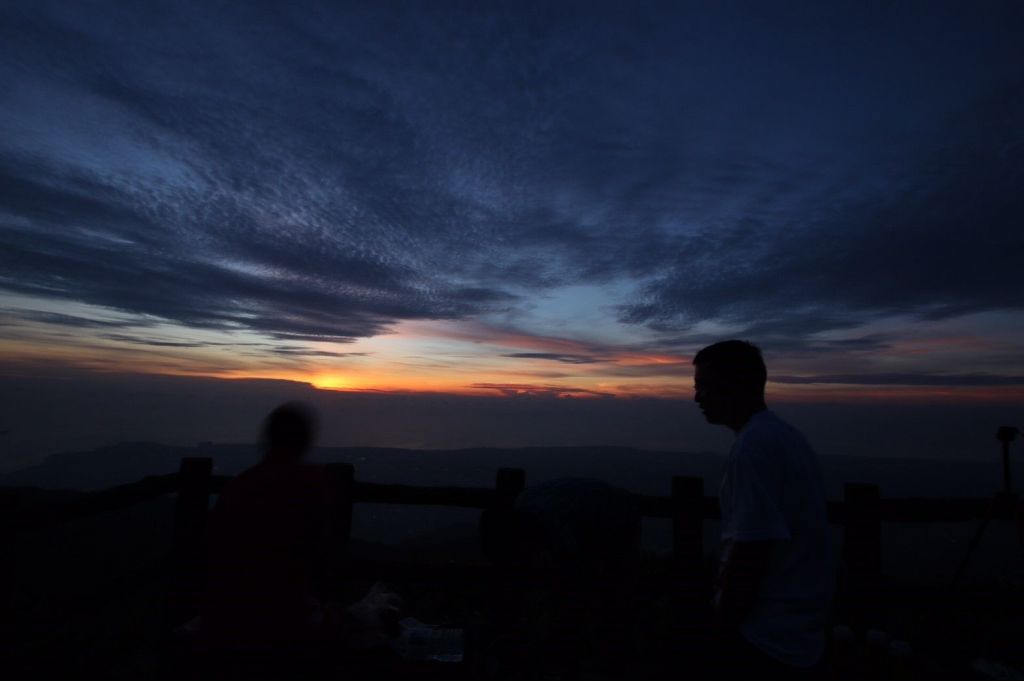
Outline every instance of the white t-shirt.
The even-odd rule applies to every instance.
[[[747,641],[770,656],[792,666],[807,667],[817,664],[824,652],[826,617],[835,589],[835,566],[828,525],[822,481],[815,454],[801,433],[767,409],[754,415],[740,431],[726,462],[719,494],[722,518],[721,534],[723,555],[731,542],[775,540],[775,547],[754,608],[741,623],[741,633]]]

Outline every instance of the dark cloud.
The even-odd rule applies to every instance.
[[[205,238],[202,232],[168,233],[167,226],[155,227],[139,207],[120,206],[118,191],[103,192],[88,181],[51,182],[45,189],[23,178],[20,182],[4,183],[0,198],[24,223],[8,218],[0,231],[1,261],[5,269],[0,281],[7,290],[61,299],[70,299],[183,323],[194,327],[224,329],[249,328],[280,338],[342,341],[375,334],[395,319],[446,318],[468,315],[510,299],[501,290],[451,284],[374,257],[347,254],[343,244],[305,244],[300,240],[255,234],[209,250],[191,248],[190,240]],[[63,317],[64,323],[103,326],[120,324]],[[45,175],[47,169],[26,163],[20,169],[21,174]],[[106,197],[108,206],[82,196],[87,193]],[[39,313],[51,323],[59,319],[58,315]],[[8,178],[14,171],[10,161],[4,169]]]
[[[659,362],[654,363],[623,365],[617,365],[609,368],[601,373],[609,376],[626,377],[649,377],[686,376],[692,374],[693,368],[689,362]]]
[[[647,322],[665,330],[708,317],[747,325],[744,336],[783,336],[794,340],[823,330],[851,328],[886,315],[904,314],[937,319],[983,311],[1024,308],[1024,287],[1019,286],[1019,264],[1024,258],[1024,198],[1018,190],[1024,180],[1024,153],[1017,153],[1018,121],[1024,118],[1024,86],[1016,86],[979,102],[956,118],[918,154],[906,177],[883,194],[843,200],[822,196],[823,209],[794,217],[794,224],[720,227],[703,230],[688,241],[686,256],[648,287],[646,301],[624,308],[623,317],[630,322]]]
[[[275,354],[288,356],[311,357],[331,357],[335,358],[352,357],[361,357],[368,356],[372,353],[362,352],[341,352],[322,350],[316,350],[297,345],[295,346],[273,346],[269,349]]]
[[[63,153],[42,153],[28,145],[10,144],[0,150],[3,287],[15,292],[77,300],[211,329],[247,328],[288,340],[349,340],[378,333],[396,319],[458,318],[506,305],[514,298],[497,283],[459,281],[441,268],[437,254],[465,242],[455,201],[422,181],[429,168],[415,153],[415,139],[380,88],[327,64],[341,56],[325,44],[291,54],[289,48],[302,44],[300,33],[281,27],[278,55],[245,54],[255,37],[193,7],[171,22],[157,43],[188,45],[211,30],[226,32],[227,41],[210,35],[208,56],[185,49],[162,54],[143,46],[148,32],[112,34],[111,23],[141,20],[124,7],[104,15],[74,16],[75,12],[19,13],[11,19],[41,42],[14,38],[7,48],[24,58],[44,44],[59,56],[68,45],[60,39],[69,32],[76,57],[61,66],[82,88],[40,80],[44,93],[24,105],[53,106],[64,96],[101,109],[102,118],[86,136],[100,138],[113,126],[121,146],[140,158],[83,157],[82,139],[71,139]],[[235,73],[238,58],[254,62],[248,74]],[[141,60],[122,61],[122,50],[145,52]],[[252,20],[270,25],[277,17],[257,11]],[[168,77],[154,80],[147,74],[165,68]],[[131,169],[98,167],[127,161]],[[52,129],[55,138],[70,133]],[[190,93],[182,98],[180,81]]]
[[[141,325],[145,325],[145,321],[88,318],[75,315],[32,310],[24,311],[14,311],[4,310],[4,316],[20,320],[38,322],[73,328],[88,328],[93,329],[134,327]],[[111,337],[119,334],[106,334]]]
[[[79,301],[198,328],[254,331],[285,343],[351,340],[380,333],[399,320],[464,318],[517,310],[551,287],[627,281],[643,291],[619,310],[622,320],[676,335],[709,318],[746,327],[743,334],[793,348],[820,331],[853,328],[884,315],[911,314],[932,318],[1024,306],[1016,276],[1022,256],[1022,67],[1019,12],[1007,7],[987,13],[947,9],[919,17],[908,10],[857,4],[820,13],[807,7],[690,10],[682,7],[546,6],[522,3],[485,11],[442,4],[403,14],[372,6],[166,4],[160,2],[88,7],[44,3],[5,8],[0,16],[0,85],[6,93],[0,125],[0,288],[8,292]],[[584,364],[590,357],[532,357]]]
[[[505,383],[474,383],[470,387],[478,389],[493,390],[507,397],[533,397],[556,398],[567,398],[575,396],[588,396],[612,399],[616,396],[614,394],[575,387],[531,384]]]
[[[102,334],[101,337],[106,339],[140,345],[156,347],[198,348],[221,345],[217,343],[209,344],[211,343],[183,341],[166,340],[142,337],[126,334]]]
[[[811,316],[805,329],[793,331],[790,335],[769,324],[752,324],[741,330],[725,334],[697,333],[679,333],[669,325],[662,326],[664,333],[654,341],[637,347],[636,351],[661,352],[678,352],[692,354],[703,347],[728,338],[753,339],[761,350],[770,354],[798,355],[808,358],[839,353],[880,353],[891,348],[895,339],[892,334],[873,333],[845,338],[828,339],[809,336],[814,317]]]
[[[588,355],[568,354],[537,352],[524,352],[520,353],[513,353],[502,355],[504,357],[530,359],[539,359],[555,361],[570,364],[589,364],[609,362],[615,361],[613,359],[594,357]]]
[[[1017,386],[1024,385],[1024,376],[981,374],[911,374],[901,373],[873,374],[798,376],[771,376],[770,380],[775,383],[788,384],[826,384],[871,385],[931,386]]]

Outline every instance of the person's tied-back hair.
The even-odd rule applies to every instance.
[[[767,371],[760,349],[752,343],[741,340],[727,340],[715,343],[700,350],[693,359],[693,364],[711,368],[716,374],[745,387],[763,390],[767,379]]]
[[[268,452],[279,451],[290,451],[300,454],[306,451],[312,444],[316,437],[317,421],[315,413],[309,406],[299,402],[290,402],[281,405],[274,409],[266,418],[263,425],[263,439]]]

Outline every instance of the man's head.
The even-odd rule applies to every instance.
[[[263,425],[263,437],[268,457],[272,457],[278,460],[289,459],[299,460],[313,443],[316,437],[317,423],[315,412],[309,406],[299,402],[289,402],[276,407],[266,418]]]
[[[695,371],[694,377],[695,399],[709,423],[725,425],[737,431],[747,421],[752,414],[765,408],[764,392],[767,375],[766,368],[759,348],[749,342],[738,340],[720,341],[704,348],[696,354],[693,360]]]

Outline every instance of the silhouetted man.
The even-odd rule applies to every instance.
[[[314,595],[314,586],[325,563],[330,521],[335,502],[332,483],[323,467],[304,463],[303,458],[315,439],[316,424],[313,412],[301,404],[289,403],[276,408],[265,420],[263,434],[266,451],[263,461],[231,480],[222,491],[211,514],[208,537],[210,546],[207,592],[202,615],[201,634],[206,643],[214,647],[276,649],[307,646],[336,624]]]
[[[720,561],[714,601],[714,626],[721,648],[714,664],[725,679],[740,674],[753,674],[760,678],[816,678],[823,674],[826,618],[834,590],[835,576],[822,482],[815,454],[802,435],[767,408],[764,395],[767,372],[759,349],[750,343],[731,339],[708,346],[695,355],[695,399],[708,422],[728,427],[738,435],[727,459],[719,493],[722,519]]]

